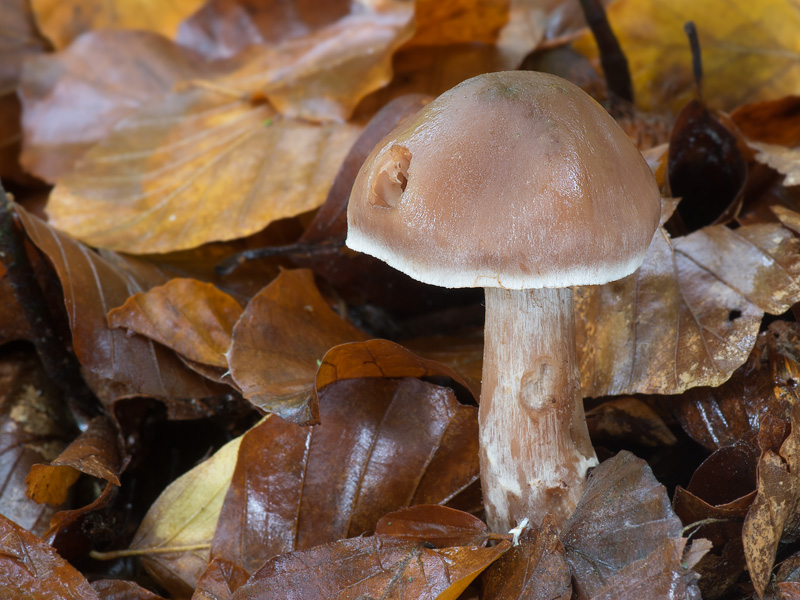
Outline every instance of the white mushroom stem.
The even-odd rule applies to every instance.
[[[481,477],[487,519],[490,529],[496,532],[507,532],[525,517],[538,526],[546,514],[553,514],[560,526],[570,516],[583,492],[587,470],[597,464],[585,421],[576,355],[572,292],[570,288],[518,290],[486,288],[486,318],[482,392],[479,412]]]

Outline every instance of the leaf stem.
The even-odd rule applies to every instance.
[[[113,560],[121,558],[158,554],[179,553],[210,549],[211,545],[210,543],[181,546],[150,548],[120,550],[104,552],[98,551],[90,551],[89,556],[94,559],[104,561]]]

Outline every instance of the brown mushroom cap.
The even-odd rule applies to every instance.
[[[556,76],[535,72],[518,71],[485,74],[468,80],[447,91],[384,138],[367,158],[354,184],[348,208],[348,247],[376,257],[418,280],[443,287],[499,287],[518,289],[598,284],[619,279],[633,272],[641,263],[660,219],[660,195],[651,171],[632,141],[598,103],[576,86]]]

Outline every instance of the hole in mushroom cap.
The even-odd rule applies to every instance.
[[[394,145],[383,155],[383,163],[374,179],[374,185],[369,198],[369,203],[374,206],[386,208],[393,208],[405,190],[408,182],[408,172],[412,154],[406,147]]]

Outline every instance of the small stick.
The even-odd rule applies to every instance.
[[[688,37],[692,55],[692,62],[694,79],[696,88],[697,98],[702,101],[702,82],[703,78],[702,57],[697,30],[693,21],[688,21],[684,26],[684,30]]]
[[[344,240],[337,239],[318,242],[307,243],[301,242],[287,245],[259,248],[244,251],[236,254],[220,262],[215,268],[217,275],[229,275],[247,261],[278,256],[312,255],[344,247]]]
[[[627,59],[610,25],[603,5],[601,0],[580,0],[581,5],[585,18],[598,46],[601,64],[606,80],[610,95],[616,98],[632,104],[634,100],[633,86]]]

